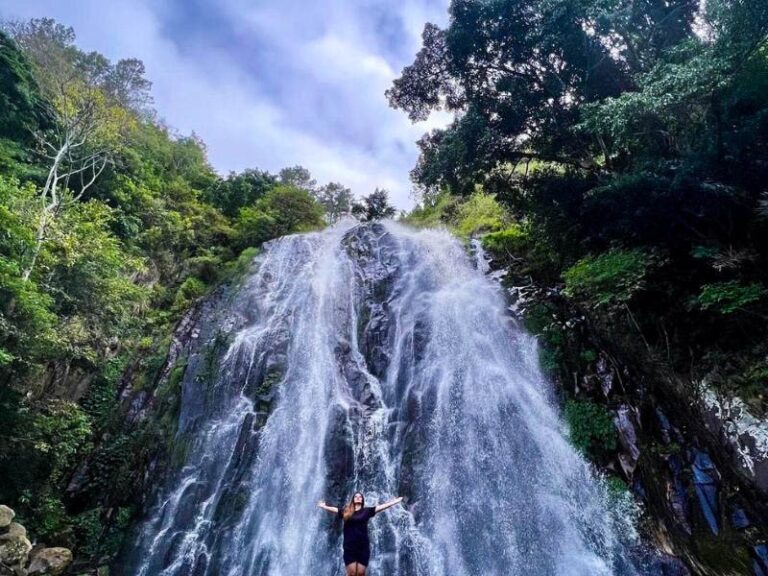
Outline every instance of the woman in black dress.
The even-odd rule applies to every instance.
[[[400,497],[374,507],[365,507],[364,495],[357,491],[348,505],[342,507],[328,506],[323,500],[318,503],[319,507],[342,518],[344,522],[343,531],[344,541],[343,545],[344,553],[344,560],[347,576],[365,576],[370,556],[370,544],[368,534],[368,521],[376,514],[401,502],[404,498]]]

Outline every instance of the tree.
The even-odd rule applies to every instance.
[[[41,207],[35,243],[27,257],[21,275],[24,280],[28,280],[34,268],[50,225],[55,220],[64,204],[78,202],[102,173],[123,141],[128,127],[133,120],[131,113],[121,105],[117,97],[139,99],[149,87],[140,81],[135,63],[116,70],[102,55],[81,53],[74,45],[74,31],[47,18],[23,23],[11,23],[8,27],[13,37],[33,63],[34,76],[44,96],[48,113],[53,120],[54,128],[35,132],[35,137],[48,164],[46,180],[39,193]]]
[[[244,248],[260,244],[274,238],[284,235],[299,232],[305,232],[323,227],[325,223],[322,206],[305,190],[290,185],[279,185],[271,190],[252,206],[241,208],[236,224],[239,248]]]
[[[247,169],[240,173],[231,172],[226,179],[219,180],[216,184],[205,191],[204,196],[207,200],[217,207],[226,215],[230,217],[235,217],[241,208],[252,205],[261,198],[270,190],[276,186],[278,181],[276,177],[267,172],[256,169]]]
[[[298,165],[291,167],[281,169],[278,176],[278,180],[282,184],[295,187],[311,193],[315,192],[317,188],[317,182],[311,175],[308,169]]]
[[[361,203],[357,202],[352,206],[352,214],[365,221],[372,221],[381,219],[392,218],[396,213],[395,207],[389,204],[388,190],[376,188],[374,192],[363,198]]]
[[[324,209],[328,223],[334,223],[342,216],[351,212],[353,196],[350,189],[345,187],[341,184],[332,182],[317,189],[315,196],[317,200]]]
[[[491,176],[492,168],[533,159],[595,169],[594,156],[600,153],[599,142],[573,129],[579,119],[580,105],[620,94],[634,87],[634,74],[648,67],[652,58],[678,39],[691,34],[691,22],[698,2],[691,0],[629,2],[625,0],[561,0],[501,0],[493,3],[479,0],[454,0],[450,7],[450,25],[444,30],[430,23],[424,28],[422,49],[387,93],[391,105],[405,110],[412,120],[424,120],[432,111],[444,108],[458,113],[458,119],[444,131],[437,131],[421,142],[422,158],[413,176],[423,187],[458,186],[463,194],[471,193],[473,184]]]
[[[15,142],[22,143],[26,149],[34,144],[32,133],[50,124],[50,119],[46,116],[39,89],[30,70],[28,61],[9,37],[0,29],[0,111],[0,136],[5,147]],[[19,154],[28,157],[25,150],[18,150]]]

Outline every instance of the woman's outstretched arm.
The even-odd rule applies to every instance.
[[[397,498],[382,504],[377,505],[375,508],[375,512],[378,513],[387,509],[403,501],[403,497],[397,497]]]
[[[317,503],[318,507],[330,513],[334,514],[338,514],[339,509],[337,507],[329,506],[325,503],[327,502],[321,500]]]

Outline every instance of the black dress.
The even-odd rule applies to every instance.
[[[366,507],[354,512],[349,519],[344,521],[343,528],[343,550],[344,566],[348,565],[352,563],[358,563],[368,567],[370,553],[370,544],[368,534],[368,522],[375,514],[375,507]],[[339,515],[343,520],[343,507],[339,507]]]

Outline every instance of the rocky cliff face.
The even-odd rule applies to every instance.
[[[619,442],[616,450],[595,462],[610,474],[623,477],[644,509],[644,531],[663,549],[684,558],[694,573],[709,576],[725,574],[768,575],[768,562],[766,545],[768,520],[768,486],[766,482],[766,463],[768,459],[767,424],[753,416],[738,398],[717,396],[705,382],[692,382],[675,373],[666,362],[647,349],[630,317],[613,317],[579,308],[562,296],[556,288],[534,285],[518,263],[490,262],[489,268],[502,277],[510,297],[512,313],[531,318],[537,308],[546,310],[548,319],[541,325],[543,346],[557,349],[551,370],[570,397],[596,403],[610,410]],[[546,337],[548,330],[558,332],[557,340]]]
[[[462,271],[461,255],[441,253],[447,237],[425,247],[378,225],[361,227],[334,240],[338,244],[324,252],[310,242],[279,241],[260,262],[259,271],[239,286],[220,290],[191,309],[178,324],[165,359],[149,385],[137,386],[132,365],[121,379],[120,396],[126,427],[152,428],[152,442],[137,460],[132,474],[137,502],[146,513],[112,570],[118,574],[136,574],[149,553],[160,564],[142,567],[147,575],[163,566],[172,573],[214,574],[236,558],[268,571],[280,559],[243,555],[255,539],[264,550],[278,544],[255,524],[243,525],[243,517],[262,518],[252,501],[255,485],[272,495],[258,506],[270,506],[287,487],[271,493],[277,467],[292,469],[287,456],[262,469],[265,438],[282,439],[288,455],[302,439],[323,453],[320,469],[306,469],[307,477],[318,477],[318,496],[341,500],[353,486],[375,487],[375,494],[403,493],[410,497],[412,515],[401,518],[423,539],[417,527],[436,520],[431,511],[429,478],[436,470],[431,435],[440,401],[434,386],[459,366],[496,365],[487,356],[487,343],[466,357],[474,336],[486,337],[487,323],[457,317],[456,325],[439,326],[456,311],[451,307],[439,313],[427,306],[435,289],[435,258],[448,258],[447,278]],[[596,463],[610,474],[625,479],[642,508],[641,529],[666,554],[646,557],[647,574],[684,575],[687,570],[670,555],[682,556],[694,574],[766,574],[762,425],[737,406],[702,394],[691,402],[681,378],[611,338],[613,327],[572,306],[553,289],[532,285],[510,269],[501,269],[479,257],[476,268],[507,286],[510,319],[523,318],[526,310],[543,302],[574,348],[560,360],[570,376],[559,383],[572,396],[599,403],[609,409],[619,444],[616,450]],[[397,545],[397,530],[389,524],[377,537],[377,548],[402,550],[384,562],[404,574],[432,574]],[[278,434],[268,424],[277,407],[287,378],[296,383],[297,396],[290,403],[299,413],[293,430],[290,417]],[[91,498],[97,460],[84,462],[68,486],[72,501]],[[339,534],[312,521],[301,529],[321,535],[320,549],[332,559]],[[487,381],[508,377],[519,380],[519,366],[513,363],[479,380],[467,394],[478,395]],[[486,432],[507,442],[520,434],[501,421]],[[486,289],[471,275],[464,280],[469,303]],[[316,332],[318,325],[328,325],[322,341],[300,339]],[[211,418],[213,413],[230,416],[230,425]],[[460,339],[454,350],[442,330]],[[240,544],[241,532],[252,534],[252,542]],[[422,390],[415,394],[414,382],[425,378]],[[465,430],[461,435],[468,448],[473,442]],[[426,546],[425,540],[413,540],[409,546]],[[305,306],[324,312],[308,316]],[[305,417],[299,407],[310,397]],[[329,282],[320,296],[318,282]],[[308,283],[294,285],[304,273]],[[320,409],[324,398],[337,399]],[[584,349],[598,351],[585,359]],[[327,349],[322,361],[313,355]],[[306,453],[293,456],[304,462]],[[292,531],[281,536],[292,541]],[[507,471],[504,482],[514,481]]]

